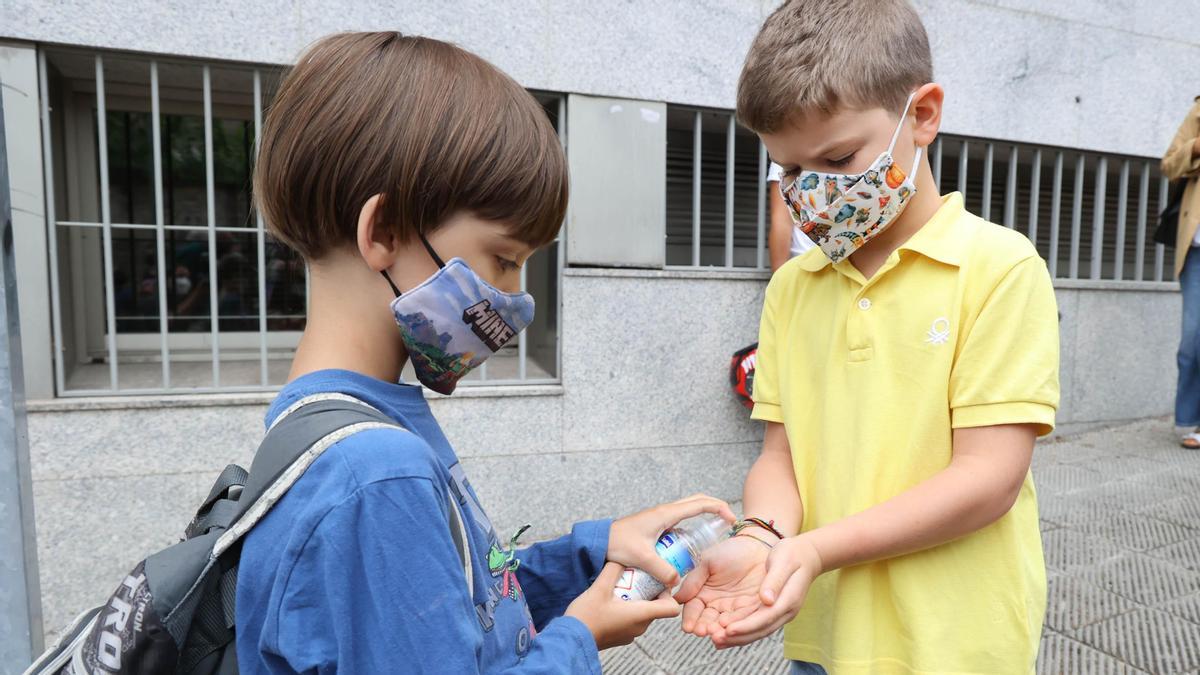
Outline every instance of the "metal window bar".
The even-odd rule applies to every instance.
[[[1008,164],[1008,170],[1005,195],[1004,226],[1010,229],[1014,229],[1015,223],[1017,200],[1018,156],[1018,148],[1015,144],[1010,149]]]
[[[734,115],[729,115],[727,129],[725,201],[725,268],[732,268],[734,263],[734,192],[735,170],[736,134],[736,120]]]
[[[258,289],[258,321],[260,341],[260,382],[264,387],[269,385],[268,351],[268,343],[266,279],[265,233],[264,220],[260,211],[255,207]],[[262,119],[262,96],[260,71],[256,68],[253,73],[254,123],[254,165],[256,166],[260,146]],[[306,299],[308,294],[306,288]]]
[[[700,266],[701,228],[701,195],[702,143],[702,116],[700,111],[696,111],[694,115],[693,171],[693,198],[692,202],[693,216],[693,247],[692,264],[695,268]]]
[[[1062,184],[1064,163],[1063,151],[1058,151],[1055,156],[1054,171],[1052,186],[1050,236],[1048,262],[1051,279],[1058,277],[1059,245],[1060,233]]]
[[[1038,239],[1038,225],[1042,155],[1042,150],[1039,148],[1034,151],[1031,171],[1030,188],[1028,237],[1036,246]]]
[[[1161,283],[1164,279],[1164,270],[1165,248],[1164,244],[1156,244],[1155,249],[1155,280]],[[1162,209],[1166,203],[1168,195],[1169,182],[1165,176],[1161,176],[1159,182],[1159,188],[1158,209]]]
[[[981,217],[987,221],[991,220],[992,183],[993,171],[994,144],[989,142],[985,147],[985,156],[983,166],[982,202]]]
[[[56,392],[65,392],[65,381],[61,310],[61,295],[58,259],[58,238],[56,204],[53,195],[54,175],[52,137],[52,123],[50,115],[48,77],[48,67],[44,50],[38,50],[39,87],[42,141],[42,157],[44,172],[44,182],[46,193],[45,208],[47,227],[48,248],[50,256],[50,273],[53,349],[53,366]]]
[[[1092,249],[1090,269],[1090,278],[1094,280],[1100,280],[1102,275],[1105,205],[1107,182],[1107,157],[1101,156],[1098,161],[1096,171],[1093,204],[1093,216]]]
[[[1074,176],[1074,188],[1072,208],[1072,217],[1069,266],[1069,279],[1078,279],[1078,274],[1081,240],[1083,190],[1085,167],[1085,157],[1081,152],[1077,157]]]
[[[95,77],[97,110],[98,150],[100,177],[100,191],[105,289],[106,331],[110,378],[110,390],[114,392],[118,390],[118,368],[116,343],[115,296],[112,243],[112,230],[109,188],[109,170],[107,152],[107,114],[104,84],[104,69],[102,56],[98,54],[95,57]]]
[[[1127,217],[1128,184],[1130,163],[1128,159],[1122,160],[1118,189],[1118,203],[1116,233],[1116,245],[1114,259],[1114,280],[1119,281],[1123,280],[1124,275],[1125,253],[1127,238],[1126,225]]]
[[[969,153],[969,142],[965,139],[960,142],[960,149],[958,173],[958,190],[962,195],[965,201],[967,194],[968,161]]]
[[[766,180],[768,173],[768,159],[765,144],[759,142],[758,181],[756,193],[757,199],[757,228],[756,251],[756,269],[764,269],[764,259],[767,215],[766,204],[767,193]]]
[[[161,341],[160,346],[162,365],[162,387],[168,390],[171,386],[169,343],[169,323],[167,302],[165,230],[164,204],[162,187],[163,183],[158,66],[157,61],[150,62],[151,85],[151,115],[154,181],[155,219],[155,231],[157,262],[159,324]]]
[[[207,64],[203,68],[204,147],[205,155],[205,177],[208,232],[209,277],[208,281],[209,291],[212,363],[212,378],[214,387],[220,387],[218,287],[217,241],[212,126],[213,122],[212,105],[211,68]]]
[[[1144,270],[1146,237],[1147,213],[1149,189],[1150,163],[1144,161],[1140,173],[1138,211],[1138,223],[1136,239],[1136,255],[1134,280],[1139,281],[1144,281]]]

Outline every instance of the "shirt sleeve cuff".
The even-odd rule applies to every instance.
[[[752,419],[770,422],[783,423],[782,409],[778,404],[763,402],[755,402],[750,419]]]
[[[593,572],[591,577],[598,575],[605,565],[612,521],[610,518],[601,520],[583,521],[574,524],[572,534],[582,545],[592,565]]]
[[[952,411],[952,428],[956,429],[1011,424],[1036,424],[1038,436],[1046,436],[1054,430],[1056,407],[1044,403],[1017,401],[971,405],[955,407]]]

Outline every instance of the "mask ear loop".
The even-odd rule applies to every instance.
[[[432,259],[437,264],[440,270],[446,266],[443,260],[432,247],[425,237],[423,233],[418,233],[418,237]],[[389,276],[386,270],[381,270],[381,273],[391,288],[396,297],[400,297],[402,293]]]
[[[446,266],[441,257],[439,256],[425,237],[423,233],[418,233],[418,237],[431,257],[434,262],[438,265],[439,269]]]
[[[897,141],[903,127],[903,123],[906,118],[912,101],[916,93],[914,90],[908,98],[898,124],[889,145],[888,152],[890,157],[894,151],[894,147]]]
[[[401,296],[401,292],[391,279],[386,270],[381,270],[381,274],[385,279],[391,288],[397,298]]]

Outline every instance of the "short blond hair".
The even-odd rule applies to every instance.
[[[739,81],[736,112],[741,123],[757,133],[773,133],[799,116],[815,110],[829,114],[841,108],[866,109],[881,107],[898,115],[912,90],[933,80],[932,61],[927,34],[917,13],[908,0],[789,0],[767,19],[749,50]]]

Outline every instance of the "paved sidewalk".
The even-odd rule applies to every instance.
[[[1037,672],[1049,674],[1200,674],[1200,453],[1178,448],[1166,421],[1149,421],[1040,444],[1035,452],[1034,475],[1038,492],[1049,587],[1049,603]],[[676,622],[661,622],[632,645],[601,654],[606,673],[614,675],[708,673],[787,673],[778,636],[744,648],[717,653],[708,642],[682,635]]]

